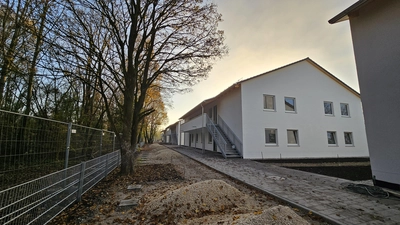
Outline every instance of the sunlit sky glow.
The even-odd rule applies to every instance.
[[[357,0],[221,0],[212,0],[217,4],[224,21],[220,25],[220,29],[225,31],[226,43],[229,48],[229,54],[215,63],[208,79],[193,87],[193,91],[185,94],[176,94],[171,98],[173,107],[168,109],[169,122],[165,126],[177,122],[179,118],[202,101],[215,96],[234,83],[302,59],[309,57],[321,66],[357,91],[359,91],[349,23],[347,21],[332,25],[327,22],[330,19],[357,1]]]

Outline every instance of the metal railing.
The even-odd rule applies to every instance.
[[[107,131],[83,126],[75,124],[62,122],[41,118],[0,110],[0,191],[8,188],[75,165],[114,151],[116,145],[114,132]]]
[[[80,199],[82,195],[119,165],[120,163],[120,151],[113,152],[79,164],[14,187],[0,191],[0,224],[36,224],[41,225],[47,223],[71,204]]]
[[[206,123],[208,131],[212,134],[212,136],[218,147],[219,147],[224,158],[227,158],[226,153],[227,147],[227,143],[222,135],[215,125],[209,117],[210,116],[206,115]]]
[[[243,157],[243,145],[242,143],[236,135],[225,122],[218,114],[218,124],[227,137],[232,143],[235,147],[240,156]]]
[[[176,132],[171,132],[171,138],[170,143],[174,145],[177,145],[178,143],[178,137]]]

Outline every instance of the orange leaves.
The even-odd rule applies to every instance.
[[[262,211],[260,210],[252,213],[255,215],[259,215],[262,214]]]

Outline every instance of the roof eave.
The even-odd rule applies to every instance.
[[[178,119],[184,119],[187,115],[191,115],[190,114],[198,109],[200,109],[202,105],[204,105],[210,102],[211,102],[216,99],[217,95],[216,97],[213,97],[205,100],[200,103],[186,113]]]
[[[356,11],[372,0],[360,0],[358,1],[343,11],[328,21],[331,24],[337,23],[348,20],[349,18],[349,16],[348,15]]]

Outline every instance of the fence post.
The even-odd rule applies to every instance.
[[[82,194],[83,190],[84,176],[85,172],[86,162],[82,162],[81,165],[79,181],[77,196],[77,201],[79,202],[81,199]]]
[[[115,151],[115,136],[116,138],[115,132],[111,133],[113,134],[113,141],[112,152]]]
[[[65,167],[64,167],[65,169],[68,168],[69,153],[70,147],[71,137],[72,127],[72,123],[70,123],[68,124],[67,139],[66,147],[65,160]]]
[[[121,165],[121,150],[119,150],[118,153],[118,165]]]
[[[100,152],[99,156],[103,155],[102,154],[102,148],[103,138],[104,132],[105,131],[101,130],[100,141],[100,151],[98,152]]]
[[[108,167],[109,155],[111,154],[106,154],[106,159],[105,166],[104,177],[106,177],[108,173]]]

